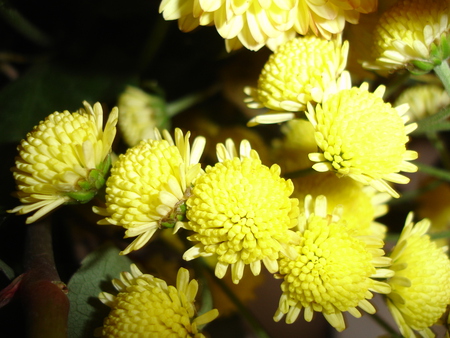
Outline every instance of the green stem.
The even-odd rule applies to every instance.
[[[436,74],[440,79],[450,97],[450,69],[447,61],[446,60],[441,63],[441,64],[434,67],[434,71]]]
[[[69,309],[69,301],[67,295],[67,287],[60,279],[55,267],[52,245],[51,227],[49,219],[31,224],[27,226],[27,233],[25,245],[25,260],[24,265],[26,271],[20,286],[20,293],[26,314],[27,323],[28,337],[35,338],[60,338],[67,337],[67,325]]]
[[[430,166],[417,162],[414,163],[418,166],[419,171],[443,180],[448,181],[450,182],[450,173],[449,171],[440,169]]]
[[[13,27],[24,36],[36,44],[40,46],[49,46],[51,43],[51,39],[34,25],[30,22],[19,12],[15,9],[5,4],[5,1],[0,1],[0,17],[4,19],[7,23]]]
[[[207,264],[203,258],[198,258],[193,262],[199,261],[201,268],[207,271],[208,273],[221,288],[234,304],[235,304],[239,311],[244,317],[253,329],[256,337],[263,338],[270,338],[270,336],[255,317],[242,303],[239,299],[233,292],[226,284],[223,280],[216,277],[214,272],[212,268]]]
[[[171,102],[167,104],[167,114],[170,118],[192,106],[204,100],[218,91],[219,87],[216,85],[199,92],[193,93],[183,97],[175,101]]]

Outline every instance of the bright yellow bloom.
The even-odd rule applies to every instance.
[[[189,260],[202,256],[217,255],[216,276],[222,278],[231,264],[231,278],[236,285],[243,275],[245,265],[249,265],[254,276],[261,272],[261,260],[272,274],[278,270],[277,260],[281,253],[295,258],[295,253],[289,247],[297,238],[293,231],[289,230],[297,224],[298,210],[298,199],[289,198],[293,191],[292,181],[280,178],[280,167],[276,164],[269,168],[261,163],[256,152],[251,150],[247,141],[241,145],[241,158],[238,158],[233,144],[219,147],[218,156],[221,161],[212,167],[208,166],[205,174],[198,178],[186,203],[188,208],[187,217],[189,221],[186,228],[194,232],[188,239],[198,243],[184,253],[183,258]]]
[[[376,28],[374,33],[373,62],[365,62],[364,66],[371,69],[392,71],[402,68],[406,68],[413,70],[417,67],[424,70],[429,67],[428,71],[434,67],[434,61],[433,44],[439,47],[442,42],[441,38],[445,38],[445,34],[450,31],[450,23],[448,19],[450,4],[449,0],[399,0],[382,15]],[[444,41],[447,46],[448,42]],[[447,54],[444,59],[448,57]]]
[[[350,73],[346,71],[342,71],[341,75],[337,78],[333,79],[333,81],[324,81],[323,88],[315,87],[317,88],[312,88],[310,83],[306,83],[311,80],[307,77],[301,79],[305,80],[306,86],[311,93],[315,93],[316,99],[308,99],[309,101],[304,101],[305,107],[301,109],[298,108],[298,102],[288,101],[283,101],[283,108],[290,109],[292,112],[281,112],[272,110],[267,113],[255,116],[246,125],[250,127],[260,124],[271,124],[284,122],[296,118],[296,111],[305,110],[308,105],[314,106],[316,103],[325,101],[330,96],[342,90],[351,88],[351,80]],[[286,77],[290,79],[291,77],[290,71],[285,73]],[[305,98],[304,94],[300,93],[299,98]],[[327,76],[323,74],[323,78],[326,80]],[[247,94],[252,92],[247,90]],[[256,95],[254,90],[252,95]],[[315,100],[320,98],[320,102]],[[320,76],[316,79],[319,80]]]
[[[429,328],[436,323],[446,310],[447,305],[450,304],[450,260],[442,248],[438,248],[426,233],[430,227],[430,223],[426,218],[415,225],[411,222],[414,214],[410,213],[407,218],[398,242],[391,255],[393,263],[391,269],[395,271],[395,276],[389,279],[388,282],[392,288],[392,292],[388,296],[388,306],[401,332],[404,337],[416,337],[413,330],[417,331],[424,337],[435,337]]]
[[[342,313],[346,311],[358,318],[362,316],[356,306],[371,314],[376,312],[375,307],[367,300],[373,298],[373,292],[385,294],[391,292],[388,284],[378,281],[372,278],[385,278],[393,275],[393,271],[381,268],[388,266],[392,261],[384,255],[382,248],[384,244],[381,239],[369,236],[357,237],[347,228],[345,220],[340,218],[341,208],[336,208],[331,215],[327,213],[327,200],[325,196],[319,196],[314,200],[309,195],[305,199],[305,215],[300,217],[299,232],[301,239],[300,244],[296,248],[299,256],[294,260],[284,256],[280,260],[280,276],[283,280],[281,287],[283,292],[273,320],[278,321],[286,314],[286,323],[293,323],[304,308],[304,317],[307,322],[312,320],[314,312],[322,312],[327,321],[340,332],[346,328]]]
[[[85,101],[84,108],[74,113],[67,112],[54,112],[32,130],[18,147],[19,155],[16,159],[16,166],[12,169],[18,190],[16,194],[22,204],[7,212],[25,214],[37,210],[33,216],[28,217],[26,223],[33,223],[56,208],[63,204],[80,202],[84,203],[93,198],[99,188],[103,185],[110,166],[110,158],[111,146],[115,136],[118,113],[117,108],[113,108],[103,131],[103,111],[99,102],[92,107]]]
[[[368,83],[363,83],[360,88],[355,87],[347,90],[342,90],[328,97],[322,104],[318,104],[315,108],[309,105],[306,115],[316,129],[315,138],[320,152],[308,154],[311,161],[318,162],[312,167],[319,172],[334,171],[339,177],[348,176],[367,185],[372,185],[376,190],[389,192],[394,198],[399,196],[386,181],[404,184],[409,182],[408,178],[399,174],[400,171],[411,172],[417,171],[417,167],[409,161],[417,158],[417,152],[406,149],[406,144],[409,139],[407,135],[417,127],[415,123],[404,126],[409,118],[404,115],[408,109],[408,104],[394,108],[382,99],[385,90],[385,86],[380,86],[373,93],[368,91]]]
[[[191,186],[197,177],[203,173],[199,162],[206,140],[202,137],[197,137],[192,147],[192,155],[189,143],[190,132],[184,136],[181,130],[177,128],[175,132],[175,143],[167,131],[164,131],[164,140],[157,130],[155,139],[143,140],[136,146],[127,150],[126,154],[121,154],[111,170],[111,176],[107,179],[106,198],[106,208],[94,208],[94,212],[107,217],[98,224],[111,224],[124,227],[126,229],[125,237],[132,237],[139,236],[120,254],[127,254],[144,246],[158,229],[174,227],[176,232],[184,218],[185,210],[184,203],[190,193]]]
[[[348,50],[348,41],[342,43],[340,37],[330,41],[311,35],[293,39],[280,46],[275,53],[270,56],[260,75],[257,88],[245,87],[244,92],[252,97],[245,99],[249,108],[267,108],[278,111],[304,111],[308,102],[314,103],[321,102],[325,91],[339,76],[343,71],[346,65]]]
[[[95,331],[95,337],[174,337],[190,337],[201,338],[205,336],[199,331],[199,326],[209,323],[218,316],[218,312],[215,308],[200,316],[196,317],[195,298],[198,291],[198,284],[196,280],[189,281],[189,271],[181,267],[178,272],[176,286],[167,285],[165,281],[148,274],[144,274],[133,264],[131,268],[131,273],[123,272],[119,279],[115,279],[111,282],[119,293],[115,296],[105,292],[100,293],[99,299],[111,308],[109,315],[104,320],[103,326]]]
[[[360,13],[368,13],[376,10],[377,0],[350,1],[346,0],[303,0],[273,1],[251,0],[247,1],[227,0],[187,0],[181,2],[177,0],[162,0],[159,10],[166,20],[178,20],[179,28],[183,31],[190,31],[199,26],[215,25],[218,32],[225,40],[228,51],[244,46],[248,49],[256,51],[266,45],[273,51],[282,43],[291,39],[298,33],[304,35],[311,31],[315,34],[330,39],[332,35],[341,33],[344,28],[346,21],[353,23],[358,23]]]
[[[136,146],[142,139],[155,139],[155,127],[162,128],[167,124],[167,119],[166,104],[163,99],[155,95],[151,95],[147,93],[139,88],[131,86],[127,86],[125,90],[120,96],[118,101],[119,115],[119,128],[126,143],[130,146]]]
[[[386,193],[381,193],[369,186],[364,186],[363,184],[348,177],[337,177],[334,173],[329,172],[325,173],[317,173],[293,179],[295,188],[293,196],[303,201],[308,194],[315,198],[323,194],[327,199],[327,213],[331,214],[334,209],[340,205],[343,209],[342,218],[345,219],[348,228],[354,230],[358,236],[376,236],[383,239],[386,232],[386,226],[374,221],[375,218],[382,216],[387,213],[388,208],[386,202],[390,199],[390,195]],[[300,205],[300,215],[305,212],[303,205]]]
[[[409,104],[410,108],[406,115],[409,116],[411,121],[417,121],[436,113],[450,104],[450,98],[445,89],[441,86],[434,84],[423,84],[407,88],[399,95],[394,104],[397,106],[405,103]]]

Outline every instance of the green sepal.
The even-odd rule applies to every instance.
[[[413,67],[408,67],[409,72],[410,72],[415,75],[420,75],[425,74],[433,70],[435,66],[436,65],[432,62],[428,60],[411,60],[411,65],[412,63]]]
[[[185,201],[186,200],[181,200],[174,208],[169,214],[160,221],[160,227],[163,228],[173,228],[176,224],[177,222],[181,221],[185,221],[187,220],[186,215],[187,207]]]
[[[107,175],[108,175],[111,164],[111,157],[109,153],[104,161],[98,165],[95,169],[90,170],[88,175],[87,180],[81,180],[77,183],[81,190],[66,193],[66,195],[73,199],[75,203],[77,202],[83,204],[89,202],[105,184]]]

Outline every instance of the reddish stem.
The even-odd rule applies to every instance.
[[[20,292],[25,310],[27,323],[28,337],[37,338],[43,337],[48,338],[58,338],[67,337],[67,322],[69,310],[69,301],[67,295],[67,286],[61,281],[55,266],[52,244],[51,227],[48,219],[28,225],[25,246],[25,262],[24,260],[25,272],[20,287]]]

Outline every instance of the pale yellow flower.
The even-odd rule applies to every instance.
[[[94,207],[94,212],[106,217],[98,224],[112,224],[126,228],[125,237],[132,237],[139,236],[120,254],[127,254],[144,246],[158,229],[175,227],[175,232],[184,220],[185,210],[185,201],[190,194],[191,186],[199,176],[203,174],[199,161],[206,141],[203,137],[197,137],[194,141],[192,148],[189,143],[190,132],[184,136],[181,130],[177,128],[175,132],[175,143],[167,131],[163,131],[165,140],[156,130],[156,139],[143,140],[137,146],[128,149],[125,154],[121,154],[111,170],[111,176],[107,179],[106,198],[106,208]]]
[[[246,101],[249,108],[261,108],[265,107],[277,111],[304,111],[308,102],[314,103],[321,102],[325,91],[339,76],[343,71],[346,65],[348,50],[348,42],[342,43],[340,37],[330,41],[313,35],[293,39],[280,46],[269,58],[260,75],[257,88],[245,87],[244,91],[250,96]]]
[[[426,233],[430,226],[429,220],[424,219],[416,224],[412,224],[413,214],[409,213],[398,242],[391,255],[393,263],[391,269],[395,271],[395,276],[387,280],[393,291],[388,296],[388,306],[403,336],[412,338],[416,336],[413,330],[417,331],[424,337],[434,337],[434,333],[429,329],[441,318],[450,302],[450,261],[443,248],[438,248]]]
[[[345,219],[348,228],[353,230],[359,236],[376,236],[383,239],[386,233],[386,226],[375,221],[376,218],[384,215],[388,212],[388,207],[386,203],[390,198],[390,194],[379,192],[369,186],[365,186],[361,183],[348,177],[338,177],[333,173],[328,172],[314,174],[292,179],[295,188],[293,196],[303,201],[308,194],[315,198],[323,194],[327,199],[327,213],[331,214],[334,209],[339,206],[343,206],[342,218]],[[303,205],[300,205],[300,215],[305,212]]]
[[[316,101],[313,99],[304,102],[306,107],[313,106],[318,103],[327,100],[328,97],[342,90],[351,88],[351,79],[349,71],[342,71],[339,77],[336,78],[332,81],[324,81],[327,83],[321,88],[318,87],[313,89],[309,83],[306,87],[312,90],[320,101]],[[292,101],[283,101],[283,107],[287,109],[292,107],[291,112],[271,110],[264,114],[258,115],[248,121],[247,126],[251,127],[260,124],[271,124],[285,122],[297,117],[298,109],[294,107],[298,102],[296,103]],[[286,75],[289,79],[291,75],[288,71]],[[299,97],[305,97],[301,93]],[[302,108],[302,110],[306,110],[306,108]],[[327,78],[324,74],[324,79]],[[309,81],[307,78],[305,82]]]
[[[385,86],[379,86],[373,93],[368,91],[368,84],[364,83],[359,87],[339,91],[335,94],[329,96],[322,104],[318,104],[315,108],[310,105],[306,114],[316,130],[315,136],[319,152],[309,154],[309,159],[317,163],[312,167],[319,172],[334,171],[339,177],[348,176],[364,184],[369,185],[382,192],[386,191],[394,197],[400,196],[386,181],[404,184],[409,183],[409,178],[400,174],[399,171],[412,172],[417,171],[417,166],[409,162],[417,158],[417,152],[405,149],[409,139],[407,135],[416,128],[417,124],[413,123],[405,126],[409,118],[404,115],[408,109],[408,105],[393,107],[382,99],[385,90]]]
[[[167,123],[167,118],[166,103],[161,97],[147,93],[139,88],[131,86],[127,86],[124,92],[120,95],[118,100],[119,116],[120,117],[118,125],[125,142],[130,146],[135,146],[143,139],[155,139],[155,128],[163,128]]]
[[[84,108],[74,113],[67,112],[54,112],[32,130],[18,147],[19,155],[16,159],[15,166],[12,170],[17,186],[16,194],[22,204],[7,212],[25,214],[36,211],[33,216],[28,217],[26,223],[31,223],[36,221],[61,205],[69,203],[85,203],[94,197],[98,190],[103,185],[110,166],[110,155],[112,143],[115,137],[118,114],[117,108],[113,108],[103,130],[103,111],[99,102],[92,107],[85,101]]]
[[[118,292],[117,296],[104,292],[100,293],[99,298],[102,302],[111,308],[109,315],[104,319],[103,327],[96,329],[95,336],[100,337],[168,337],[180,338],[189,337],[201,338],[205,337],[200,331],[199,327],[212,321],[219,315],[216,308],[196,317],[195,299],[198,291],[198,282],[194,279],[189,282],[189,271],[180,267],[177,277],[176,286],[167,285],[165,281],[148,274],[144,274],[132,263],[130,272],[122,272],[120,279],[115,279],[111,282]]]
[[[261,163],[256,152],[244,141],[241,145],[240,159],[232,143],[218,147],[218,156],[221,162],[207,167],[204,174],[198,178],[186,203],[188,208],[187,217],[189,221],[186,228],[195,233],[187,238],[197,243],[183,254],[183,258],[188,261],[201,256],[218,255],[215,273],[218,278],[222,278],[230,265],[233,283],[237,284],[242,278],[245,265],[249,265],[253,275],[259,275],[262,262],[271,273],[276,272],[278,268],[277,260],[281,252],[293,258],[297,254],[289,247],[297,238],[291,229],[297,224],[298,210],[298,199],[289,198],[293,191],[292,181],[280,178],[280,169],[278,165],[274,165],[269,168]]]
[[[227,0],[187,0],[181,2],[177,0],[162,0],[159,10],[166,20],[178,20],[179,28],[183,31],[190,31],[199,26],[214,25],[221,37],[225,39],[227,51],[240,48],[244,46],[248,49],[256,51],[266,45],[273,51],[282,43],[291,39],[298,33],[304,35],[311,31],[315,34],[330,39],[332,35],[341,33],[344,28],[346,21],[353,23],[358,23],[360,13],[368,13],[376,10],[377,0],[350,1],[346,0],[301,0],[273,1],[251,0],[247,1]]]
[[[434,84],[422,84],[406,88],[398,97],[394,104],[397,106],[408,102],[410,108],[406,115],[409,116],[411,121],[417,121],[436,113],[450,104],[450,98],[445,89],[441,86]]]
[[[374,33],[373,61],[366,61],[363,65],[367,68],[378,70],[396,71],[397,69],[406,68],[413,71],[417,69],[426,70],[431,70],[436,63],[440,64],[441,60],[434,59],[439,53],[435,55],[433,51],[433,44],[439,47],[442,42],[440,38],[445,38],[445,34],[450,31],[450,23],[448,19],[450,4],[449,0],[399,0],[381,16]],[[447,49],[444,59],[448,58],[449,52]],[[444,44],[448,45],[448,41],[444,41]]]
[[[287,257],[282,257],[279,262],[280,268],[279,277],[283,279],[281,286],[283,292],[279,303],[279,307],[274,316],[274,321],[280,321],[286,314],[286,323],[293,323],[304,309],[303,317],[307,322],[311,321],[315,312],[321,312],[330,324],[339,331],[345,330],[343,312],[348,312],[357,318],[362,317],[358,307],[371,314],[377,312],[369,301],[373,296],[373,292],[385,294],[390,292],[389,285],[374,278],[392,277],[394,271],[384,268],[391,264],[390,258],[384,256],[383,248],[384,243],[380,238],[367,236],[357,237],[347,226],[345,220],[341,218],[342,208],[336,208],[331,215],[327,210],[327,200],[325,196],[319,196],[314,200],[310,195],[305,198],[305,214],[301,216],[298,228],[301,239],[300,244],[296,246],[298,257],[293,260]]]

